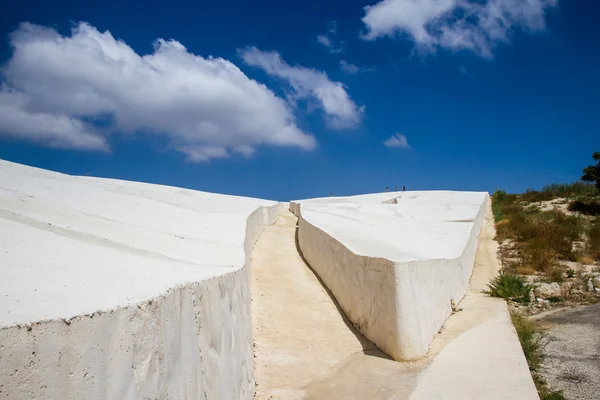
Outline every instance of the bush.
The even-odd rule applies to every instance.
[[[500,202],[504,200],[505,200],[507,194],[505,191],[501,190],[496,190],[492,195],[492,200],[496,202]]]
[[[532,286],[525,283],[521,277],[511,274],[502,273],[491,280],[488,286],[488,290],[482,292],[492,297],[497,297],[518,302],[527,303],[530,299],[530,293],[532,289]]]
[[[596,260],[600,260],[600,222],[598,220],[592,223],[588,231],[587,250],[590,256]]]
[[[580,218],[573,216],[568,216],[557,210],[536,213],[528,216],[519,214],[510,221],[515,225],[511,228],[515,233],[516,238],[520,243],[519,247],[523,263],[540,271],[546,271],[556,263],[557,259],[574,260],[577,254],[573,250],[573,242],[581,239],[584,227]]]
[[[596,200],[572,200],[568,206],[568,210],[574,212],[578,212],[587,215],[594,215],[592,216],[600,215],[600,202]]]
[[[520,200],[528,202],[533,202],[548,201],[557,198],[569,198],[582,196],[585,197],[590,197],[600,195],[594,184],[580,182],[576,182],[571,184],[553,184],[544,186],[540,191],[529,189],[521,195]]]
[[[544,238],[540,237],[541,238],[535,238],[526,242],[521,248],[520,257],[522,266],[533,268],[538,271],[547,272],[551,271],[556,264],[558,259],[558,254],[554,249],[550,247],[548,242],[546,242]]]
[[[553,184],[547,185],[542,188],[542,193],[550,194],[555,197],[565,197],[588,196],[594,196],[599,194],[594,184],[587,183],[583,182],[577,182],[570,184]]]

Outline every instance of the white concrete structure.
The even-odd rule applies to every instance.
[[[105,179],[69,176],[0,160],[0,398],[21,399],[193,399],[252,399],[254,391],[248,267],[252,247],[265,226],[274,222],[284,204],[267,201],[206,193],[171,187]]]
[[[396,360],[416,359],[425,355],[432,340],[452,311],[452,303],[457,304],[465,295],[473,268],[478,236],[488,201],[488,194],[476,192],[399,192],[339,198],[327,198],[292,202],[289,207],[299,218],[298,242],[303,256],[331,291],[348,317],[367,338]]]

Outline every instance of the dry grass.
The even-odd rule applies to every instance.
[[[531,267],[525,266],[517,266],[516,270],[517,274],[524,275],[535,275],[537,272],[537,270]]]
[[[600,220],[596,219],[598,220],[594,221],[588,230],[588,234],[587,251],[590,256],[596,260],[600,260]]]
[[[508,240],[513,241],[513,249],[505,255],[504,259],[511,259],[511,268],[517,269],[517,273],[531,274],[532,270],[563,279],[562,274],[556,271],[562,260],[575,261],[580,254],[580,249],[573,244],[580,241],[585,237],[585,222],[581,217],[574,215],[568,215],[557,209],[545,211],[537,207],[532,207],[527,203],[522,201],[522,197],[512,197],[505,195],[495,197],[505,200],[496,200],[495,206],[497,213],[502,218],[496,224],[497,240],[502,243]]]
[[[585,265],[590,265],[594,263],[594,258],[588,255],[583,255],[585,256],[580,256],[577,261]]]

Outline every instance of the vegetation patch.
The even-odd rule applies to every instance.
[[[517,275],[502,273],[491,280],[488,286],[488,290],[483,292],[493,297],[497,297],[517,302],[526,303],[530,301],[530,294],[533,288],[531,285],[526,284],[522,278]]]
[[[587,234],[588,238],[586,249],[590,257],[596,260],[600,260],[600,220],[595,220],[591,225],[589,229]]]
[[[511,317],[530,370],[541,400],[567,400],[561,391],[553,391],[549,389],[546,382],[540,374],[540,369],[544,358],[543,354],[543,350],[549,339],[544,333],[540,331],[535,323],[519,314],[512,312]]]
[[[571,184],[552,184],[544,186],[540,191],[529,189],[521,196],[523,201],[532,202],[550,201],[559,198],[591,197],[596,196],[599,194],[598,190],[593,183],[576,182]]]
[[[568,210],[572,212],[578,212],[582,214],[594,216],[600,215],[600,201],[593,199],[586,199],[582,200],[574,200],[570,202],[568,206]]]

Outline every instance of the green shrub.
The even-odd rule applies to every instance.
[[[492,297],[497,297],[518,302],[527,303],[530,299],[530,293],[532,289],[532,286],[525,283],[523,279],[517,275],[502,273],[491,280],[488,286],[488,290],[482,292]]]
[[[501,190],[496,190],[492,195],[492,200],[496,202],[500,202],[504,200],[505,200],[507,194],[505,191]]]

